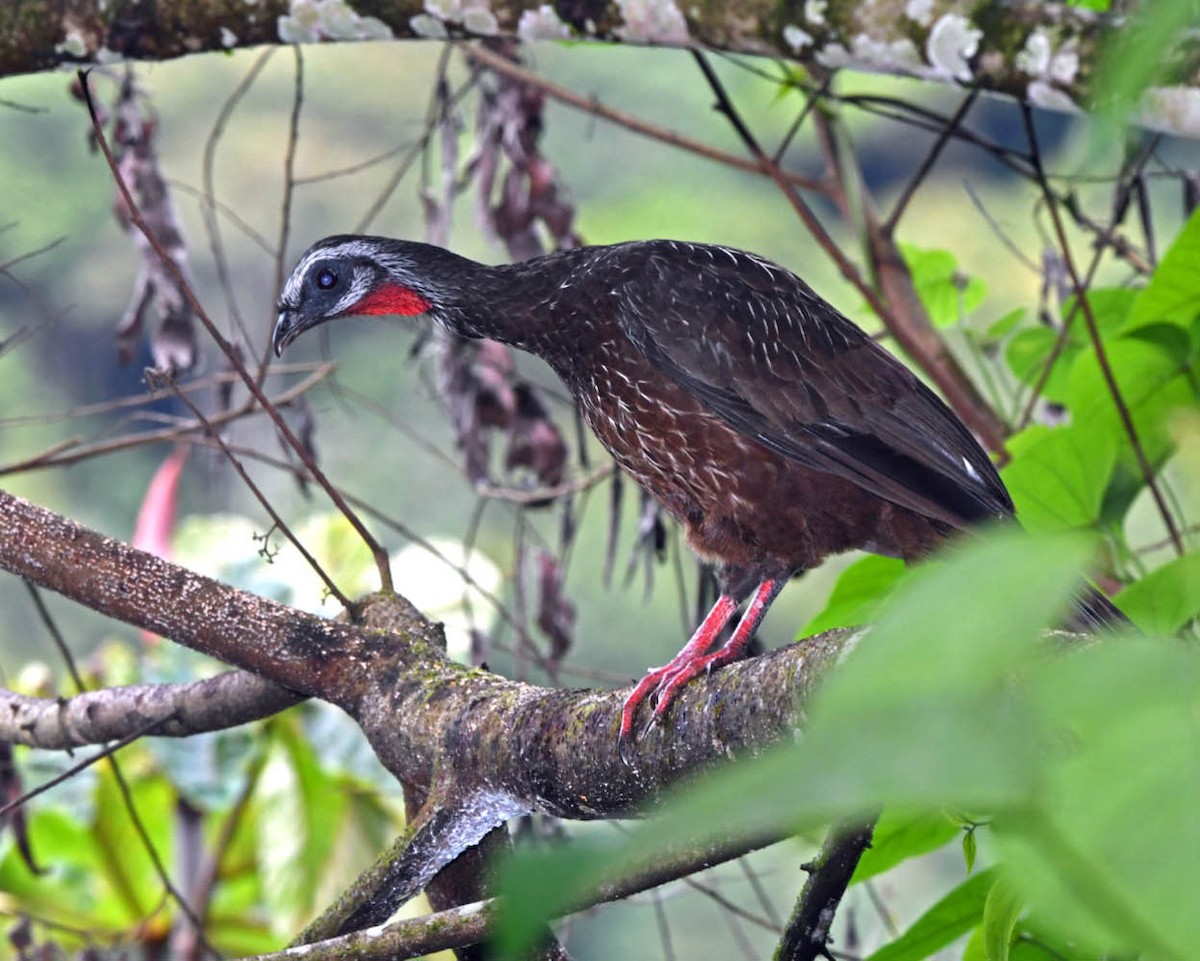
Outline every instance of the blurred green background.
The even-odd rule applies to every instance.
[[[6,336],[24,326],[37,328],[32,339],[0,357],[0,462],[11,463],[69,437],[101,438],[138,426],[113,415],[11,424],[11,420],[139,392],[147,351],[126,369],[116,367],[112,331],[128,302],[138,264],[132,242],[111,215],[114,186],[101,156],[87,149],[87,115],[67,93],[69,74],[8,79],[0,93],[20,108],[0,109],[0,198],[4,211],[0,264],[61,238],[58,246],[13,268],[36,302],[11,283],[0,283],[0,323]],[[580,233],[590,244],[659,236],[718,242],[764,253],[800,273],[837,306],[868,327],[872,320],[768,180],[698,158],[551,101],[546,106],[543,148],[575,198]],[[440,48],[434,44],[305,47],[304,96],[296,169],[301,178],[339,170],[416,140],[422,132]],[[1037,262],[1042,246],[1029,217],[1033,194],[980,150],[951,145],[900,228],[902,241],[953,251],[960,271],[985,281],[989,295],[974,321],[982,325],[1037,299],[1041,278],[1008,252],[968,196],[967,185],[1026,256]],[[462,476],[380,418],[319,389],[311,398],[318,422],[316,445],[329,476],[425,535],[463,536],[476,500]],[[136,73],[161,124],[157,146],[188,236],[194,284],[211,316],[230,330],[197,200],[205,146],[226,98],[248,72],[257,51],[139,66]],[[643,119],[740,155],[743,150],[686,52],[537,44],[530,62],[548,78]],[[672,652],[685,628],[674,591],[600,585],[607,508],[599,490],[591,499],[566,587],[579,606],[578,645],[570,660],[630,677]],[[287,125],[293,89],[293,56],[281,49],[232,115],[214,151],[217,200],[274,246],[278,238]],[[373,398],[434,446],[455,457],[439,404],[408,354],[416,331],[410,324],[362,322],[299,343],[287,360],[333,353],[341,381]],[[166,449],[139,448],[68,469],[4,475],[8,488],[115,536],[128,539],[145,486]],[[312,240],[354,226],[396,169],[394,159],[350,176],[297,186],[286,258],[288,265]],[[933,137],[850,109],[844,111],[869,185],[885,201],[895,197]],[[261,352],[273,321],[274,269],[271,257],[223,216],[221,230],[240,307]],[[789,127],[801,102],[751,70],[720,60],[717,68],[754,131],[769,145]],[[232,511],[269,523],[218,457],[204,453],[192,459],[183,478],[180,514]],[[787,639],[819,609],[839,565],[834,561],[785,592],[765,631],[769,639]],[[423,238],[419,162],[389,198],[371,231],[410,238]],[[0,667],[10,670],[41,647],[25,601],[7,583]],[[917,98],[932,108],[950,110],[957,92],[892,78],[844,75],[840,91]],[[511,568],[513,509],[493,503],[485,512],[477,545],[503,569]],[[1041,116],[1054,170],[1074,169],[1084,143],[1064,116]],[[1002,142],[1019,142],[1019,117],[1011,103],[984,100],[972,113],[973,126]],[[465,197],[455,212],[452,244],[459,252],[487,260],[504,256],[481,239]],[[251,467],[288,519],[319,508],[277,472]],[[82,649],[121,627],[71,615],[71,641]],[[786,157],[793,168],[817,174],[821,164],[805,127]],[[274,448],[271,432],[259,421],[233,429],[232,439]],[[520,359],[532,380],[553,385],[552,375],[531,358]],[[205,344],[198,375],[215,370],[217,355]],[[472,105],[466,102],[462,154],[469,153]],[[95,75],[97,95],[111,100],[114,85]],[[624,548],[632,536],[632,497],[627,497]],[[538,518],[549,544],[555,541],[555,520]],[[178,403],[163,402],[160,413],[180,415]],[[657,582],[670,588],[670,570],[663,569]],[[834,237],[847,237],[832,218]]]
[[[0,282],[0,338],[30,327],[32,337],[0,355],[0,469],[73,436],[100,440],[146,426],[145,414],[70,415],[73,407],[141,393],[148,348],[127,368],[118,368],[112,332],[128,303],[139,263],[134,244],[112,215],[114,184],[102,157],[88,148],[87,114],[68,93],[69,73],[4,80],[0,100],[0,265],[61,239],[54,248],[16,264]],[[418,329],[398,321],[335,324],[289,349],[287,361],[334,357],[338,382],[371,398],[391,420],[327,385],[310,393],[321,463],[333,481],[401,521],[420,537],[460,541],[469,536],[499,572],[498,595],[509,604],[519,528],[533,524],[532,543],[558,544],[558,510],[522,512],[497,500],[486,505],[474,534],[478,499],[463,475],[428,362],[409,358]],[[763,253],[794,270],[851,317],[869,328],[874,321],[768,179],[729,169],[548,100],[542,148],[575,198],[578,231],[589,244],[655,237],[711,241]],[[605,484],[581,500],[583,526],[567,568],[566,593],[577,604],[578,620],[563,682],[580,685],[634,678],[673,655],[693,625],[695,569],[674,534],[649,596],[640,573],[627,585],[622,575],[636,523],[633,491],[628,489],[614,584],[603,584],[609,494]],[[1039,265],[1047,239],[1034,211],[1035,192],[982,150],[951,144],[914,200],[898,234],[905,243],[951,251],[961,274],[986,286],[986,295],[965,321],[980,330],[1017,308],[1036,309],[1044,278],[1008,250],[971,195],[1029,260]],[[304,100],[295,172],[302,179],[342,169],[417,141],[422,134],[441,48],[433,43],[304,47]],[[160,124],[158,147],[188,239],[194,286],[213,319],[233,333],[197,198],[205,150],[224,105],[259,54],[252,51],[136,67]],[[648,121],[741,156],[743,149],[686,52],[540,44],[529,50],[530,63],[551,80]],[[271,247],[278,243],[295,61],[290,50],[278,50],[231,117],[214,151],[216,199]],[[134,448],[66,469],[4,473],[0,485],[118,538],[129,540],[146,486],[168,447]],[[215,513],[242,514],[250,520],[214,548],[245,584],[276,579],[253,538],[271,523],[218,454],[196,450],[183,475],[179,509],[183,521]],[[395,172],[400,154],[353,175],[298,184],[293,200],[284,269],[315,239],[353,228]],[[843,114],[868,186],[881,203],[894,202],[935,136],[848,109]],[[224,213],[219,221],[237,301],[251,331],[250,356],[263,353],[274,321],[275,263],[263,248]],[[769,145],[792,124],[802,100],[756,72],[771,65],[717,60],[718,70],[751,127]],[[638,957],[659,910],[649,898],[573,920],[578,957]],[[31,657],[55,664],[25,591],[10,578],[0,580],[0,667],[8,683]],[[762,632],[769,644],[784,643],[821,610],[845,559],[831,561],[785,591]],[[1091,184],[1090,147],[1086,128],[1063,115],[1038,115],[1052,172],[1077,174],[1080,197],[1106,196],[1107,185]],[[703,899],[674,917],[678,956],[727,957],[727,921]],[[422,164],[417,162],[390,196],[370,231],[422,240]],[[960,92],[891,78],[842,74],[838,91],[901,97],[947,113],[957,107]],[[283,516],[297,526],[329,509],[317,494],[306,500],[286,473],[250,463],[250,470]],[[954,859],[914,862],[880,888],[898,915],[928,901],[927,877],[962,868]],[[136,641],[136,632],[49,598],[74,650],[85,655],[107,637]],[[1021,146],[1020,115],[1011,103],[984,97],[971,114],[971,127],[1006,145]],[[757,861],[784,911],[800,881],[801,844],[778,847]],[[467,255],[496,262],[505,253],[481,239],[467,196],[455,208],[452,247]],[[1150,182],[1161,238],[1172,237],[1181,218],[1176,181]],[[232,427],[229,440],[276,455],[274,430],[259,418]],[[818,175],[823,166],[806,125],[785,156],[790,168]],[[1130,516],[1127,534],[1136,545],[1158,534],[1144,497]],[[443,567],[415,565],[396,584],[400,592],[421,596],[417,577],[445,582]],[[528,378],[561,396],[550,371],[530,357],[519,361]],[[815,205],[854,260],[853,242],[827,203]],[[1192,145],[1166,144],[1163,166],[1192,161]],[[193,377],[215,372],[220,358],[201,335],[202,360]],[[460,154],[470,153],[473,101],[466,101]],[[1200,491],[1183,485],[1184,516],[1197,516]],[[110,100],[116,85],[98,73],[93,80],[100,100]],[[177,401],[154,406],[156,416],[184,416]],[[1099,282],[1124,283],[1130,276],[1109,265]],[[673,564],[680,564],[689,604],[681,606]],[[431,185],[440,178],[436,145],[427,160]],[[390,548],[406,544],[393,530],[375,528]],[[496,653],[489,666],[509,673],[511,660]],[[559,408],[564,434],[575,443],[571,417]],[[774,936],[760,932],[751,938],[764,952]],[[946,336],[969,359],[961,331]],[[466,71],[455,61],[450,77],[461,82]],[[593,465],[605,455],[590,441]],[[292,380],[270,378],[273,391]]]

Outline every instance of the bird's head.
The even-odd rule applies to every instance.
[[[273,346],[277,356],[304,331],[336,318],[367,315],[417,315],[429,312],[436,294],[415,268],[414,255],[425,247],[382,238],[359,236],[333,236],[317,242],[299,260],[281,291],[278,306],[278,318],[273,335]]]

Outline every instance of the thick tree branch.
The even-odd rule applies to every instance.
[[[285,0],[136,3],[129,0],[8,0],[0,6],[0,76],[43,70],[64,64],[108,62],[116,57],[162,60],[197,52],[273,43],[510,35],[523,39],[589,38],[613,42],[699,47],[799,59],[826,69],[847,66],[1005,92],[1038,106],[1072,111],[1091,99],[1103,40],[1129,27],[1128,20],[1105,18],[1083,8],[1031,0],[989,4],[957,0],[935,4],[864,4],[854,0],[829,0],[825,3],[724,0],[697,5],[661,0],[651,4],[616,4],[601,0],[494,0],[479,4],[439,3],[440,19],[419,0]],[[1190,136],[1200,135],[1197,111],[1188,108],[1197,94],[1197,37],[1181,38],[1167,86],[1151,88],[1141,100],[1139,120],[1149,126]]]
[[[296,703],[303,697],[247,671],[230,671],[210,678],[182,684],[150,684],[104,689],[64,699],[35,698],[0,689],[0,741],[51,750],[69,750],[83,745],[98,744],[126,736],[130,731],[163,720],[155,730],[155,736],[185,737],[209,731],[222,730],[267,717]]]
[[[619,756],[617,733],[622,692],[552,691],[510,681],[447,661],[440,631],[400,597],[377,597],[363,606],[364,627],[324,620],[230,587],[103,536],[5,492],[0,492],[0,567],[98,611],[253,672],[298,695],[318,696],[345,709],[360,725],[383,764],[405,785],[425,788],[429,798],[400,853],[333,922],[338,931],[381,921],[447,864],[508,817],[531,810],[579,820],[625,816],[641,811],[662,788],[709,764],[764,747],[801,727],[809,694],[850,643],[850,632],[832,632],[730,667],[686,687],[665,724],[657,725],[637,744],[632,766]],[[91,731],[100,740],[111,738],[117,725],[109,722]],[[69,727],[72,744],[85,739],[86,724]],[[66,702],[64,712],[88,711]]]

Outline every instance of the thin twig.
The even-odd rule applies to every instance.
[[[326,589],[349,611],[353,611],[353,603],[341,590],[274,508],[270,501],[249,475],[239,458],[232,452],[219,433],[212,426],[196,404],[183,392],[175,390],[175,395],[186,405],[196,420],[203,426],[205,433],[218,447],[237,473],[247,488],[267,513],[273,524],[296,549],[325,585]],[[147,375],[161,380],[164,385],[169,387],[175,382],[169,374],[156,372]]]
[[[546,79],[481,46],[462,44],[467,59],[478,61],[495,71],[532,86],[554,99],[647,137],[682,149],[693,154],[745,172],[760,174],[771,174],[762,165],[649,123],[632,115],[607,107],[593,97],[586,97]],[[793,186],[818,192],[823,190],[820,182],[804,175],[793,173],[782,173],[783,177]]]
[[[1041,160],[1031,108],[1024,101],[1020,105],[1027,137],[1031,146],[1035,171],[1045,199],[1065,266],[1071,279],[1077,304],[1081,310],[1099,367],[1138,465],[1143,480],[1150,492],[1178,555],[1182,556],[1186,551],[1171,512],[1161,491],[1113,371],[1085,288],[1075,267],[1059,208],[1050,191]]]
[[[842,822],[832,828],[810,868],[810,875],[802,890],[775,954],[775,961],[812,961],[831,957],[828,947],[831,927],[836,912],[862,855],[869,846],[877,817]]]
[[[240,311],[229,272],[228,264],[216,214],[218,204],[214,184],[214,171],[216,150],[229,119],[239,103],[249,91],[277,49],[268,47],[256,59],[241,81],[225,100],[207,136],[202,156],[201,180],[203,187],[201,193],[201,211],[219,283],[225,297],[230,314],[245,341],[250,343],[250,334]]]
[[[176,263],[166,253],[146,223],[125,182],[113,156],[102,127],[91,92],[87,72],[80,70],[79,77],[96,138],[128,210],[130,220],[144,236],[212,338],[288,443],[296,452],[316,483],[321,487],[347,519],[371,552],[380,575],[381,589],[389,593],[394,590],[387,553],[347,504],[317,465],[312,455],[297,437],[282,415],[270,402],[233,347],[211,320]]]
[[[80,437],[69,438],[20,461],[0,466],[0,477],[27,471],[74,464],[91,458],[160,442],[180,440],[193,433],[205,430],[205,425],[198,421],[188,421],[166,429],[121,436],[110,440],[84,444]],[[279,395],[272,403],[275,407],[283,406],[302,395],[330,374],[336,366],[331,362],[317,367],[308,377]],[[209,417],[207,423],[211,428],[219,427],[253,413],[258,403],[250,397],[240,408]],[[166,391],[147,395],[152,397],[165,396],[171,392]]]
[[[892,236],[900,220],[917,191],[932,169],[944,149],[955,135],[978,96],[979,88],[973,88],[962,100],[958,108],[941,130],[913,177],[906,183],[901,195],[890,214],[883,223],[882,229],[885,236]]]
[[[304,64],[301,44],[291,44],[294,57],[294,80],[292,106],[289,118],[287,145],[284,158],[283,189],[280,212],[280,227],[276,250],[274,291],[281,290],[284,282],[291,225],[291,211],[295,190],[294,171],[299,135],[299,123],[304,100]],[[261,383],[271,359],[271,344],[266,342],[259,364],[259,379]]]
[[[214,959],[221,956],[203,934],[203,923],[193,910],[186,897],[173,883],[138,812],[127,782],[115,756],[115,751],[131,742],[128,738],[122,738],[106,756],[103,752],[87,760],[89,764],[107,756],[114,780],[121,794],[125,810],[136,833],[169,897],[176,902],[195,932],[198,942]],[[86,693],[87,688],[73,656],[53,616],[46,605],[37,586],[26,579],[25,585],[37,612],[70,675],[78,693]],[[173,719],[175,714],[149,723],[135,735],[139,737],[169,720]],[[61,776],[49,783],[61,783]],[[0,809],[0,818],[5,814],[4,809]]]

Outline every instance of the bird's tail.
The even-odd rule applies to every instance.
[[[1128,617],[1118,609],[1108,597],[1091,585],[1087,585],[1075,596],[1074,609],[1065,626],[1072,629],[1088,633],[1121,628],[1130,624]]]

